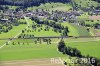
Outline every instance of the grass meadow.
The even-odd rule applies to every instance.
[[[19,44],[15,45],[8,45],[1,49],[0,50],[0,61],[4,60],[2,61],[7,60],[5,61],[10,60],[19,60],[34,59],[49,58],[59,57],[63,57],[65,55],[60,54],[62,53],[57,52],[57,44],[53,44],[47,45],[46,43],[44,44],[45,43],[41,44],[36,44],[32,43],[34,44],[30,44],[28,45],[26,44],[22,45],[24,44],[18,45]]]

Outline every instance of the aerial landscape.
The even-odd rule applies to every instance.
[[[0,66],[100,66],[100,0],[0,0]]]

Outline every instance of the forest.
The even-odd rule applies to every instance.
[[[66,3],[71,1],[69,0],[0,0],[0,4],[3,5],[8,5],[21,6],[29,7],[30,6],[38,6],[42,3],[45,3],[50,2],[48,3],[53,2],[57,2]]]

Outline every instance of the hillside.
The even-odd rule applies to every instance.
[[[0,0],[0,4],[5,5],[14,5],[19,6],[17,5],[24,6],[38,6],[42,3],[54,2],[58,2],[65,3],[71,1],[69,0]]]
[[[93,0],[99,2],[100,4],[100,0]]]

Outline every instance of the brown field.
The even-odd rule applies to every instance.
[[[51,59],[37,59],[33,60],[23,60],[9,61],[4,61],[0,62],[0,66],[65,66],[63,64],[59,63],[53,63],[52,64]]]
[[[100,32],[96,32],[98,33],[95,33],[96,36],[100,36]]]
[[[90,16],[89,19],[94,20],[100,20],[100,16],[98,16],[92,15],[94,16]]]

